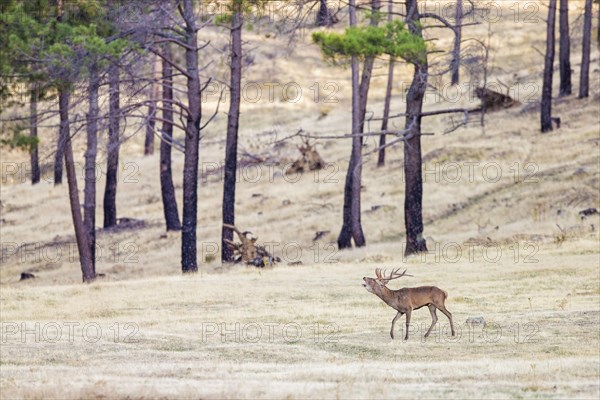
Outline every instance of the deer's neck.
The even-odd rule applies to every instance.
[[[394,293],[393,291],[384,286],[379,290],[375,293],[378,297],[382,299],[388,305],[393,307],[393,302],[395,298]]]

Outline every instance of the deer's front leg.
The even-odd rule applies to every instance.
[[[412,310],[410,309],[409,308],[406,312],[406,330],[405,339],[403,340],[408,340],[409,333],[409,329],[411,314]]]
[[[398,312],[396,316],[394,317],[392,321],[390,334],[392,339],[394,339],[394,329],[395,323],[403,314],[402,312]]]

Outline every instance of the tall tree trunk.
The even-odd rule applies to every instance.
[[[59,133],[57,141],[57,145],[54,160],[54,186],[62,184],[63,167],[64,149],[65,143],[67,138],[65,136],[65,130],[61,128],[59,129]],[[62,0],[57,0],[57,22],[61,23],[63,19],[63,4]]]
[[[560,40],[559,45],[560,81],[560,87],[559,96],[563,96],[570,95],[572,92],[571,71],[570,54],[570,42],[569,23],[568,4],[568,0],[560,0],[559,21]]]
[[[460,56],[462,36],[462,29],[463,5],[463,0],[456,0],[455,23],[455,35],[452,56],[453,57],[451,67],[452,68],[451,83],[452,85],[456,85],[459,83],[460,65]]]
[[[552,91],[553,69],[555,50],[555,26],[556,0],[550,0],[549,7],[549,12],[547,22],[547,35],[543,83],[541,105],[541,131],[544,133],[552,130]]]
[[[117,225],[117,210],[116,203],[120,140],[119,138],[120,122],[120,100],[119,77],[119,67],[116,61],[108,67],[109,91],[109,118],[108,133],[107,156],[107,163],[106,184],[103,203],[104,213],[104,228],[109,228]]]
[[[370,87],[370,81],[374,64],[374,57],[367,57],[364,62],[362,74],[359,87],[359,92],[360,112],[359,116],[360,120],[360,133],[364,133],[364,129],[368,99],[368,94]],[[378,26],[378,17],[377,13],[381,7],[380,0],[371,0],[371,6],[372,16],[370,22],[370,26]],[[361,146],[364,139],[360,136]]]
[[[341,249],[352,247],[352,238],[357,248],[366,245],[360,221],[360,207],[362,160],[362,142],[360,134],[360,130],[361,120],[360,116],[361,112],[359,78],[359,66],[357,57],[353,55],[351,64],[352,78],[352,150],[347,171],[344,192],[343,223],[341,231],[338,237],[338,248]],[[356,11],[355,0],[349,0],[350,26],[356,26]]]
[[[231,97],[228,118],[226,145],[223,198],[222,209],[222,220],[223,224],[235,225],[235,204],[238,134],[241,94],[242,64],[242,34],[243,16],[238,2],[238,6],[234,11],[231,29],[230,93]],[[233,252],[226,244],[226,240],[233,240],[233,231],[222,226],[221,251],[221,258],[222,262],[233,262]]]
[[[331,26],[333,23],[333,18],[329,9],[327,6],[327,0],[320,0],[320,5],[319,10],[317,14],[316,21],[317,26]]]
[[[32,185],[39,183],[40,179],[40,173],[37,138],[38,134],[37,125],[38,121],[37,114],[37,106],[39,95],[39,87],[37,83],[33,83],[30,94],[30,116],[29,120],[30,124],[30,137],[36,141],[30,150],[31,178]]]
[[[405,201],[404,205],[406,236],[407,241],[405,255],[427,251],[426,242],[423,236],[422,203],[423,186],[422,175],[421,132],[421,118],[424,96],[426,91],[428,79],[428,69],[427,54],[425,53],[420,60],[415,63],[413,79],[406,98],[406,115],[405,128],[407,132],[407,139],[404,144]],[[421,26],[417,0],[407,0],[407,14],[406,19],[410,32],[417,36],[422,37]]]
[[[89,106],[86,124],[87,142],[85,156],[84,200],[84,225],[86,230],[89,248],[92,261],[92,265],[95,272],[95,223],[96,201],[96,169],[97,147],[97,126],[99,111],[98,97],[99,93],[99,78],[97,69],[91,66],[88,90],[88,100]]]
[[[586,0],[585,4],[584,15],[583,40],[581,70],[580,75],[579,94],[578,98],[584,98],[589,96],[589,77],[590,63],[591,41],[592,19],[592,0]]]
[[[365,129],[366,109],[367,109],[368,95],[374,62],[374,57],[367,57],[364,62],[360,81],[359,86],[359,120],[360,124],[359,129],[359,133],[364,133]],[[361,146],[364,139],[360,136]]]
[[[388,73],[386,91],[381,130],[385,132],[388,128],[388,123],[390,111],[392,91],[393,89],[393,80],[395,59],[390,56],[388,67]],[[378,153],[378,159],[377,166],[382,168],[385,164],[385,154],[386,134],[380,135],[379,145],[380,149]],[[393,1],[389,1],[388,6],[388,22],[393,22]]]
[[[152,73],[153,81],[150,90],[150,96],[148,108],[148,118],[146,126],[146,131],[144,147],[144,155],[152,155],[154,152],[154,142],[156,118],[157,106],[159,87],[159,78],[158,74],[159,66],[159,59],[155,54],[153,61]]]
[[[198,56],[197,31],[192,0],[183,0],[183,8],[182,12],[186,27],[186,47],[185,54],[187,78],[187,92],[189,112],[187,119],[185,137],[185,149],[183,179],[183,208],[182,231],[182,269],[183,273],[197,272],[197,245],[196,240],[197,218],[197,204],[198,198],[197,194],[198,180],[199,147],[201,112],[201,90],[198,65]]]
[[[370,83],[375,57],[367,57],[364,62],[361,79],[358,88],[358,100],[359,136],[352,138],[357,140],[357,145],[353,141],[352,156],[354,158],[353,169],[351,176],[351,181],[352,193],[350,210],[351,208],[352,237],[356,246],[361,247],[367,245],[362,228],[361,215],[362,155],[363,137],[359,135],[365,132],[365,125],[366,113]],[[381,8],[381,4],[380,0],[371,0],[371,13],[370,26],[377,26],[379,19],[378,12]],[[358,77],[358,63],[357,61],[356,71]]]
[[[64,135],[64,131],[61,129],[59,129],[59,132],[56,149],[54,160],[54,185],[56,186],[62,184],[63,170],[63,164],[65,148],[65,144],[67,139]]]
[[[88,237],[82,216],[80,205],[75,167],[73,153],[70,136],[69,115],[69,101],[70,94],[65,90],[59,90],[59,107],[61,136],[66,138],[64,145],[64,154],[68,185],[69,197],[72,217],[78,249],[83,278],[83,282],[87,283],[93,281],[96,277],[91,253],[88,241]]]
[[[172,151],[173,119],[173,68],[168,61],[172,60],[171,48],[169,44],[164,44],[163,51],[162,74],[163,100],[162,121],[162,139],[160,145],[160,178],[163,207],[167,231],[174,231],[181,230],[181,225],[179,217],[172,174],[172,163],[171,159]]]
[[[339,250],[353,247],[352,246],[352,239],[353,235],[352,226],[352,216],[353,208],[352,210],[353,182],[353,172],[355,169],[355,164],[353,156],[355,146],[353,142],[351,156],[349,163],[345,181],[344,192],[343,215],[343,224],[337,240]]]
[[[484,53],[482,65],[482,73],[483,77],[482,88],[486,89],[487,87],[489,68],[490,48],[492,33],[491,29],[491,25],[488,25],[488,31],[486,43],[483,47],[484,47]],[[487,110],[487,106],[485,101],[482,101],[481,104],[480,123],[482,134],[485,134],[485,118]]]
[[[390,112],[393,83],[394,66],[395,62],[394,58],[390,56],[388,67],[388,77],[386,89],[386,93],[384,103],[383,115],[382,120],[381,131],[388,131],[389,116]],[[385,164],[385,154],[386,134],[381,134],[379,141],[379,147],[377,167],[383,167]]]

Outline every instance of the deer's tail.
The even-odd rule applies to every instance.
[[[442,290],[442,291],[444,295],[444,300],[446,300],[448,296],[448,293],[444,290]]]

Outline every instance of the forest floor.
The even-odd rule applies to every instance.
[[[242,103],[240,153],[273,157],[279,165],[245,164],[240,169],[236,206],[236,226],[251,231],[283,261],[273,268],[261,269],[219,265],[220,229],[225,116],[222,112],[208,128],[201,144],[201,184],[199,190],[198,231],[199,275],[184,278],[180,272],[180,233],[165,233],[158,173],[158,155],[143,157],[143,136],[130,127],[122,152],[117,202],[119,216],[140,222],[116,231],[98,231],[97,272],[105,275],[92,285],[82,285],[65,184],[54,188],[51,167],[54,130],[41,130],[44,179],[32,187],[23,172],[28,155],[2,148],[0,303],[0,397],[5,398],[200,398],[436,398],[599,398],[600,387],[600,215],[580,216],[579,211],[600,207],[600,76],[598,48],[593,48],[590,98],[557,98],[552,112],[562,120],[561,128],[543,135],[539,131],[539,101],[543,57],[532,49],[544,49],[546,7],[537,9],[538,23],[524,23],[507,4],[501,19],[493,24],[491,81],[507,83],[520,106],[487,114],[485,129],[474,123],[448,134],[442,134],[453,122],[449,115],[425,119],[423,131],[436,134],[422,137],[424,161],[424,233],[430,252],[404,259],[404,187],[401,145],[388,149],[386,167],[376,168],[376,155],[369,155],[363,167],[362,220],[368,247],[340,252],[334,246],[342,218],[343,187],[350,147],[348,140],[321,139],[315,142],[328,168],[298,176],[285,176],[285,165],[298,157],[297,138],[275,145],[276,141],[303,129],[313,135],[340,135],[349,127],[350,93],[348,69],[325,64],[307,33],[297,38],[294,49],[287,49],[287,38],[263,36],[258,28],[246,33],[254,58],[247,68],[246,82],[261,82],[262,98]],[[454,316],[458,337],[448,337],[448,321],[440,314],[438,327],[426,341],[421,338],[431,319],[427,310],[415,311],[410,341],[401,341],[404,318],[396,325],[396,340],[390,340],[389,327],[395,312],[361,287],[362,276],[373,276],[375,267],[404,267],[413,275],[389,286],[439,285],[450,294],[446,304]],[[456,91],[441,80],[426,98],[425,110],[477,106],[466,83]],[[386,77],[385,59],[377,61],[368,109],[381,116]],[[409,67],[398,66],[392,112],[404,111],[403,95],[412,75]],[[277,91],[273,101],[267,96],[273,77],[282,85],[299,85],[303,94],[296,103]],[[180,213],[182,154],[173,152],[173,169]],[[579,80],[580,38],[574,35],[572,53],[574,87]],[[486,38],[487,24],[469,27],[468,36]],[[104,175],[99,179],[97,224],[101,224]],[[83,160],[84,137],[75,138],[76,158]],[[447,49],[452,38],[439,34],[435,45]],[[483,317],[488,325],[467,325],[467,318]],[[206,100],[207,116],[216,104],[217,94]],[[366,139],[365,155],[376,147],[376,139]],[[21,271],[33,273],[37,278],[19,282]],[[312,241],[318,231],[327,231],[318,241]],[[368,129],[379,129],[374,120]]]

